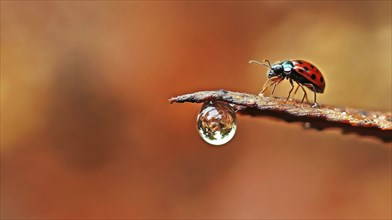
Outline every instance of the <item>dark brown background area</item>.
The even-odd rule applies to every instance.
[[[266,69],[247,62],[252,59],[277,61],[287,59],[304,59],[315,63],[323,72],[327,84],[325,94],[317,96],[320,103],[387,111],[391,111],[391,1],[263,1],[235,2],[231,1],[157,2],[24,1],[1,1],[1,216],[5,219],[50,219],[183,218],[391,218],[391,146],[376,139],[341,134],[338,130],[304,130],[300,124],[290,124],[265,118],[238,117],[238,130],[233,140],[223,147],[212,147],[201,140],[195,129],[195,121],[200,105],[192,104],[170,105],[167,99],[173,96],[199,90],[226,89],[257,94],[266,79]],[[277,95],[286,96],[290,84],[286,82],[278,87]]]

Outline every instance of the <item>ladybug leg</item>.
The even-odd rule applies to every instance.
[[[298,83],[297,86],[295,90],[294,89],[294,94],[293,94],[295,98],[295,96],[300,86]]]
[[[261,95],[262,95],[266,89],[272,85],[271,80],[270,78],[269,81],[268,79],[264,85],[263,84],[263,88],[262,91],[258,94]]]
[[[284,78],[280,78],[279,80],[275,82],[273,89],[271,94],[273,95],[276,87],[283,79]]]
[[[266,89],[267,89],[271,86],[275,84],[274,89],[275,87],[275,86],[283,80],[281,77],[274,77],[270,78],[263,86],[263,88],[262,91],[258,94],[261,95],[262,95]]]
[[[316,99],[316,89],[314,85],[310,83],[306,83],[308,84],[303,84],[309,87],[312,87],[314,94],[314,104],[318,103],[317,102]]]
[[[309,102],[307,97],[307,93],[306,93],[305,89],[303,89],[304,93],[303,97],[301,101],[302,104],[305,99],[308,101],[306,102]],[[301,88],[303,88],[302,86]]]
[[[275,83],[270,86],[274,85],[274,88],[272,90],[271,95],[273,95],[275,91],[276,86],[281,82],[282,82],[283,79],[281,78],[279,78]]]
[[[273,95],[276,87],[278,83],[275,83],[272,91],[271,95]]]
[[[292,91],[293,91],[294,87],[294,85],[292,79],[289,80],[289,81],[291,85],[291,89],[290,89],[288,97],[287,96],[286,101],[288,100],[290,96]]]
[[[306,97],[307,102],[310,102],[308,100],[306,91],[303,87],[303,85],[299,84],[298,84],[300,88],[301,86],[301,90],[302,89],[304,93],[303,97],[301,101],[302,104],[303,102]]]

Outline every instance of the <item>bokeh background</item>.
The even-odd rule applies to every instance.
[[[376,139],[341,134],[340,130],[304,130],[301,124],[289,124],[269,118],[238,117],[238,130],[233,140],[222,147],[213,147],[202,141],[195,129],[197,114],[201,106],[196,104],[168,104],[169,97],[200,90],[225,89],[257,94],[266,80],[266,69],[247,62],[252,59],[277,61],[287,59],[304,59],[315,63],[323,72],[327,84],[325,94],[318,96],[319,103],[391,112],[391,1],[169,1],[15,1],[1,1],[1,218],[6,219],[95,219],[169,218],[289,218],[364,219],[391,218],[391,145]],[[278,87],[276,95],[286,97],[290,83],[284,82]]]

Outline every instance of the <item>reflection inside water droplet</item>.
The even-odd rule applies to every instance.
[[[228,142],[233,138],[236,131],[236,116],[235,111],[233,107],[225,103],[216,101],[212,101],[208,102],[205,102],[202,107],[200,112],[197,117],[197,128],[199,133],[203,140],[212,145],[222,145]]]

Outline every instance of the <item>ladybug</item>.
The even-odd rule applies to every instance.
[[[288,100],[294,88],[294,83],[295,81],[298,85],[294,93],[295,95],[299,87],[303,90],[304,94],[301,103],[303,102],[306,97],[307,100],[307,95],[304,87],[311,89],[314,93],[314,106],[318,106],[316,99],[316,93],[323,93],[325,88],[325,80],[322,74],[316,66],[309,62],[302,60],[287,60],[273,64],[272,67],[268,60],[264,60],[264,63],[259,62],[252,59],[249,63],[256,63],[260,65],[266,66],[269,70],[267,75],[269,79],[264,85],[262,90],[259,95],[262,95],[267,88],[273,86],[272,95],[274,92],[276,87],[279,83],[285,79],[288,79],[292,87],[286,100]]]

